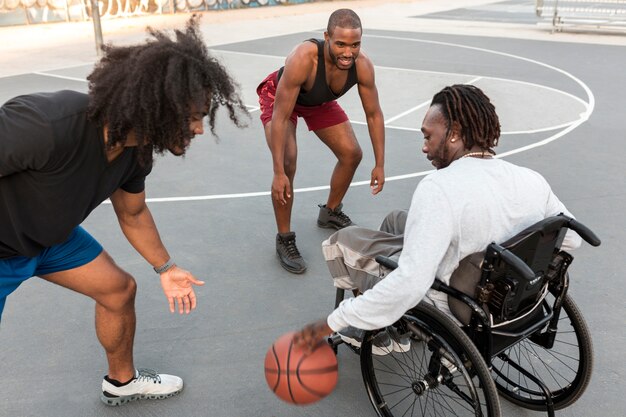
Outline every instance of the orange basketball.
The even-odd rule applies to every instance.
[[[321,342],[311,353],[307,353],[303,350],[294,346],[292,340],[294,332],[285,334],[276,340],[267,352],[265,359],[265,375],[268,386],[279,398],[289,403],[301,405],[308,404],[318,401],[332,392],[336,385],[338,377],[338,366],[336,357],[331,347],[326,342]]]

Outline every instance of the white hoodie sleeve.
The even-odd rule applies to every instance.
[[[455,222],[450,204],[439,186],[425,178],[419,184],[413,196],[408,215],[404,238],[403,250],[399,259],[399,267],[361,296],[344,300],[336,310],[328,316],[327,323],[335,331],[351,326],[366,330],[381,328],[392,324],[400,318],[405,312],[419,303],[434,281],[438,268],[452,241]]]

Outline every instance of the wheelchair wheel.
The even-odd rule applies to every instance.
[[[360,356],[363,379],[371,402],[380,417],[407,416],[475,416],[496,417],[501,415],[500,405],[496,389],[485,362],[471,341],[459,327],[443,313],[431,306],[422,303],[405,315],[395,326],[399,333],[405,336],[410,336],[410,349],[405,352],[391,351],[388,355],[380,356],[372,355],[372,340],[376,336],[374,332],[367,333],[362,344]]]
[[[559,319],[555,343],[550,349],[543,347],[537,336],[532,336],[502,352],[511,360],[542,381],[551,392],[555,410],[563,409],[574,403],[584,392],[591,378],[593,363],[593,352],[591,336],[579,309],[570,297],[566,295]],[[545,399],[539,387],[519,372],[499,355],[492,360],[492,375],[498,389],[504,398],[522,407],[539,411],[546,411]],[[549,294],[548,304],[553,303],[554,298]]]

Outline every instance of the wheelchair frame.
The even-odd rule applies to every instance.
[[[471,310],[470,322],[460,327],[479,353],[485,366],[508,384],[509,378],[492,365],[495,358],[507,363],[518,372],[538,386],[541,392],[513,383],[517,390],[533,396],[543,396],[543,401],[527,399],[515,399],[509,390],[496,383],[498,389],[506,398],[523,407],[538,410],[545,410],[549,416],[554,416],[554,410],[566,407],[578,399],[585,389],[591,374],[592,352],[590,336],[583,319],[572,300],[567,295],[570,280],[566,270],[573,258],[565,253],[563,264],[559,266],[558,277],[547,277],[548,271],[533,271],[528,264],[514,253],[515,245],[534,232],[559,234],[554,241],[552,259],[558,254],[564,254],[558,249],[567,228],[572,229],[593,246],[600,246],[600,240],[592,231],[578,221],[561,213],[537,223],[501,245],[493,243],[488,246],[481,267],[481,276],[476,299],[436,279],[431,288],[460,301]],[[586,374],[580,382],[578,371],[575,380],[582,387],[574,387],[574,392],[555,405],[552,392],[542,380],[507,356],[504,351],[529,339],[548,351],[553,348],[557,332],[557,327],[564,306],[568,317],[582,346],[578,346],[579,352],[583,352],[580,366]],[[508,268],[508,274],[514,273],[525,282],[535,282],[541,279],[544,293],[540,300],[521,316],[521,326],[517,329],[507,329],[507,325],[520,319],[516,317],[511,321],[492,325],[493,315],[488,315],[483,307],[487,300],[484,291],[499,266]],[[376,385],[376,377],[371,375],[371,342],[378,331],[366,332],[361,349],[351,348],[361,355],[362,373],[370,399],[379,416],[391,416],[391,412],[381,411],[386,405],[384,400],[377,397],[371,381]],[[424,314],[423,307],[416,310],[417,315],[410,315],[411,310],[395,324],[409,327]],[[390,269],[396,269],[397,262],[379,255],[375,261]],[[483,379],[478,382],[486,392],[485,397],[491,397],[489,383]],[[345,298],[345,290],[337,289],[335,307]],[[335,348],[343,342],[336,333],[328,342]],[[488,410],[488,415],[499,415],[499,405]],[[555,298],[551,306],[545,299],[549,292]],[[471,356],[471,348],[466,347],[465,352]],[[451,335],[448,331],[449,337],[459,339],[463,337]],[[474,415],[484,415],[477,408]],[[500,344],[494,347],[494,339],[499,340]],[[412,388],[417,393],[421,388]],[[492,374],[490,383],[494,383]]]

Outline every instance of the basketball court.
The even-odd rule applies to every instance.
[[[170,314],[156,274],[124,239],[110,204],[102,204],[82,224],[138,282],[135,365],[178,375],[185,379],[185,389],[179,396],[163,401],[141,401],[113,409],[99,402],[99,387],[107,365],[93,327],[93,301],[38,279],[30,279],[8,298],[0,331],[0,415],[85,417],[90,416],[375,416],[361,380],[359,358],[347,349],[339,347],[339,384],[329,397],[308,407],[293,407],[279,401],[266,386],[263,371],[264,352],[279,335],[326,316],[333,308],[334,290],[319,245],[332,231],[316,227],[318,204],[325,203],[334,157],[301,120],[298,126],[298,167],[292,225],[298,236],[298,245],[309,266],[305,275],[293,275],[280,268],[274,250],[275,223],[269,193],[273,167],[261,126],[255,87],[270,72],[279,68],[294,45],[308,38],[320,37],[331,10],[351,6],[364,20],[363,48],[375,64],[378,89],[386,123],[386,183],[382,194],[371,196],[368,184],[374,158],[356,88],[339,101],[350,118],[365,155],[344,202],[344,211],[359,225],[376,229],[389,210],[408,207],[415,185],[433,169],[422,155],[420,125],[432,95],[448,84],[471,83],[483,89],[497,107],[503,129],[497,156],[540,172],[572,213],[601,237],[603,244],[597,249],[585,244],[574,254],[570,292],[583,312],[594,338],[595,374],[583,398],[558,416],[621,416],[626,404],[624,397],[625,296],[622,273],[626,266],[622,253],[626,203],[624,166],[626,36],[599,34],[551,34],[536,27],[528,15],[534,1],[454,2],[458,7],[445,9],[432,0],[378,4],[374,1],[334,2],[305,16],[296,13],[232,24],[200,22],[213,50],[238,81],[251,115],[248,128],[237,130],[222,113],[217,120],[218,141],[208,134],[195,138],[186,158],[159,157],[146,185],[149,204],[163,240],[175,262],[207,283],[196,290],[198,307],[189,317]],[[0,78],[0,104],[19,94],[64,89],[87,91],[86,77],[93,65],[87,48],[83,58],[71,57],[53,66],[38,65]],[[519,417],[543,416],[502,401],[503,415]],[[236,31],[247,24],[249,32]]]

